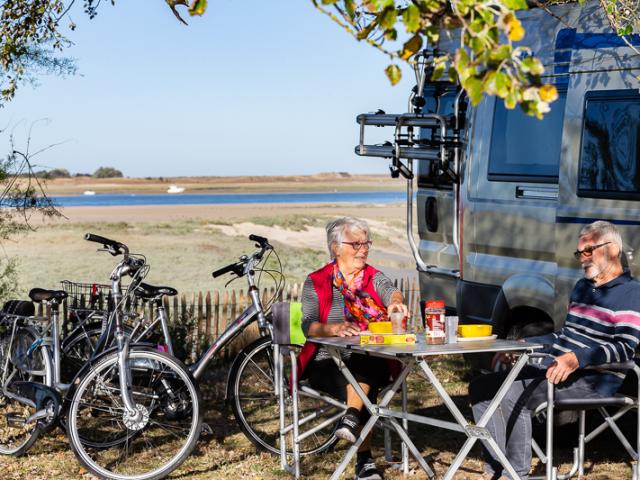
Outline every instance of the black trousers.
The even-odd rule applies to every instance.
[[[358,382],[370,386],[368,397],[370,401],[375,402],[381,389],[390,383],[388,363],[386,359],[353,353],[350,357],[343,361]],[[308,367],[306,376],[312,387],[346,403],[346,390],[348,382],[332,359],[328,358],[311,362]],[[360,414],[361,424],[367,421],[370,416],[367,410],[363,408]]]

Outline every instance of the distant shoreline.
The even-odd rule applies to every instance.
[[[309,193],[383,191],[400,191],[406,189],[406,183],[399,179],[392,179],[389,175],[371,174],[350,174],[344,173],[326,173],[311,175],[271,176],[205,177],[112,178],[100,179],[89,177],[80,177],[60,178],[46,181],[46,190],[48,195],[55,196],[80,195],[87,191],[95,192],[95,194],[156,194],[165,193],[173,185],[184,189],[184,194],[265,193]]]

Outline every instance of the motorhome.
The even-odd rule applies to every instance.
[[[449,312],[459,314],[461,323],[490,323],[500,336],[520,337],[559,328],[564,321],[570,290],[583,273],[573,255],[579,230],[586,224],[602,218],[619,226],[625,244],[623,260],[635,275],[640,275],[637,256],[640,248],[640,37],[622,38],[612,31],[598,1],[575,3],[517,12],[527,32],[522,42],[545,64],[545,81],[556,85],[560,95],[542,121],[526,115],[518,108],[509,111],[500,99],[488,96],[476,107],[468,106],[463,92],[453,84],[429,81],[429,53],[424,51],[415,68],[422,69],[421,80],[410,96],[410,111],[403,114],[359,114],[360,140],[356,154],[392,158],[392,174],[407,177],[407,230],[419,272],[421,299],[444,299]],[[386,144],[367,145],[368,130],[374,126],[394,127],[394,133]],[[451,51],[459,40],[457,31],[443,38],[438,48]]]

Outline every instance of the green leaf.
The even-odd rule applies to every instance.
[[[387,30],[384,33],[384,38],[389,41],[393,41],[397,40],[397,31],[394,27],[393,29]]]
[[[421,35],[415,35],[409,39],[404,45],[400,56],[403,60],[407,60],[417,52],[419,51],[422,46],[423,41]]]
[[[397,18],[397,10],[393,7],[385,7],[382,11],[378,16],[378,23],[383,29],[387,30],[392,29],[395,25]]]
[[[400,68],[396,65],[392,65],[394,64],[388,66],[385,70],[385,74],[386,74],[391,84],[394,86],[400,81],[402,74]]]
[[[510,93],[504,100],[504,104],[507,109],[514,109],[517,103],[516,97],[514,93]]]
[[[374,28],[375,28],[376,24],[375,20],[369,24],[361,30],[358,32],[356,36],[357,40],[362,40],[368,37],[368,36]]]
[[[531,56],[527,57],[521,61],[521,68],[523,72],[527,72],[533,75],[541,75],[544,71],[544,67],[539,59],[535,57]]]
[[[473,106],[477,106],[482,99],[483,95],[483,83],[479,78],[475,77],[469,77],[462,85],[467,92]]]
[[[437,26],[432,25],[432,26],[425,28],[422,30],[423,34],[427,37],[428,43],[429,41],[432,45],[438,42],[440,37],[440,28]]]
[[[407,32],[414,33],[418,31],[420,27],[420,11],[416,5],[411,4],[403,11],[402,18]]]
[[[350,19],[353,20],[355,19],[355,7],[354,0],[344,0],[344,3],[345,9]]]
[[[323,0],[320,2],[324,5],[329,5],[337,3],[338,0]]]
[[[437,65],[436,66],[433,71],[433,73],[431,79],[433,81],[437,81],[441,79],[444,73],[445,69],[445,65],[446,64],[442,63]]]
[[[526,0],[501,0],[502,4],[506,6],[508,9],[513,10],[525,10],[528,8]]]
[[[512,49],[511,45],[506,44],[500,46],[496,48],[491,51],[490,56],[491,60],[498,62],[502,62],[501,61],[511,57]]]
[[[192,4],[191,5],[188,10],[189,14],[193,16],[196,15],[203,15],[206,9],[207,4],[207,0],[193,0]]]

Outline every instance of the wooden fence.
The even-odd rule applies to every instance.
[[[251,302],[250,297],[241,289],[184,294],[165,298],[165,306],[172,331],[177,333],[178,340],[184,343],[182,347],[191,360],[195,360],[204,350],[213,341],[226,329],[227,325],[241,313]],[[85,296],[68,299],[63,309],[63,332],[69,332],[75,323],[69,313],[72,307],[82,305],[97,308],[106,308],[106,291],[97,291],[93,285],[91,306]],[[401,290],[412,314],[412,322],[420,318],[419,307],[420,294],[416,279],[403,278],[394,281],[395,286]],[[257,325],[253,323],[233,341],[223,354],[225,358],[232,357],[245,345],[258,337]],[[277,300],[300,301],[302,284],[289,284],[283,290]],[[261,290],[262,302],[266,305],[275,293],[274,288]],[[147,318],[152,318],[151,305],[143,304],[134,307],[137,312],[143,312]],[[43,310],[40,303],[38,315],[49,314]],[[77,304],[71,305],[72,300]],[[411,323],[408,327],[415,327]]]

